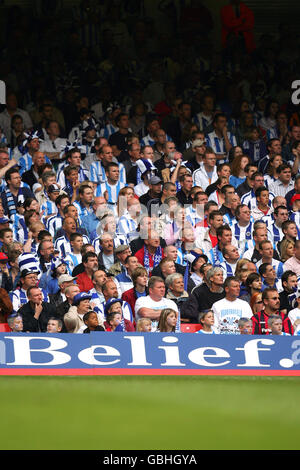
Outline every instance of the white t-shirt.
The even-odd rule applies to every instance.
[[[147,296],[138,298],[136,301],[135,306],[135,318],[136,322],[139,318],[141,318],[138,313],[141,308],[147,308],[155,310],[161,310],[166,308],[170,308],[174,310],[179,313],[178,308],[175,302],[170,299],[168,299],[164,297],[159,301],[154,301],[149,295]],[[153,319],[152,324],[152,331],[156,331],[158,323],[158,321]],[[179,324],[180,327],[180,319],[176,326],[176,331],[178,330],[179,332],[177,325]]]
[[[235,301],[230,301],[225,298],[216,302],[212,305],[212,309],[214,313],[215,317],[215,327],[218,328],[221,334],[239,334],[238,323],[239,319],[244,317],[249,319],[254,315],[250,306],[247,302],[240,299],[236,299]]]
[[[288,313],[288,316],[292,324],[293,325],[296,320],[300,319],[300,308],[296,308],[292,310]]]

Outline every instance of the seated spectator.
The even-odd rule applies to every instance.
[[[93,273],[97,271],[98,269],[98,259],[96,254],[92,252],[87,252],[82,258],[83,268],[84,266],[84,272],[80,273],[77,277],[76,282],[79,287],[81,292],[86,292],[90,291],[94,287],[92,279]]]
[[[258,292],[260,293],[262,290],[262,281],[261,277],[257,272],[253,272],[248,275],[245,282],[247,293],[241,296],[241,300],[245,300],[249,303],[253,295]]]
[[[136,300],[140,297],[146,296],[148,292],[147,293],[148,274],[146,269],[142,266],[138,266],[133,270],[131,277],[133,284],[133,288],[123,292],[122,295],[122,300],[126,301],[130,306],[133,313],[135,310],[135,306]]]
[[[96,331],[105,331],[105,327],[99,324],[99,320],[97,315],[92,309],[85,314],[84,314],[83,319],[85,327],[80,327],[83,328],[82,334],[83,333],[88,333]]]
[[[164,332],[168,333],[177,331],[176,330],[176,326],[178,317],[178,312],[175,311],[170,308],[166,308],[161,311],[158,323],[157,332]]]
[[[296,240],[294,250],[294,252],[293,256],[288,259],[283,265],[283,269],[284,271],[289,270],[294,271],[298,278],[300,277],[300,240]]]
[[[90,310],[90,304],[91,296],[85,292],[80,292],[74,296],[72,304],[68,311],[64,316],[64,323],[66,327],[68,333],[77,333],[80,328],[84,325],[83,318],[84,314]]]
[[[263,309],[258,312],[252,316],[252,334],[260,334],[262,335],[269,334],[270,330],[268,323],[268,321],[271,315],[278,315],[282,320],[283,327],[283,331],[290,334],[293,334],[293,327],[289,318],[287,314],[280,312],[280,299],[279,294],[276,288],[267,288],[262,292]]]
[[[49,295],[51,294],[53,295],[58,293],[60,289],[59,280],[58,282],[59,277],[67,273],[67,265],[64,260],[59,258],[55,258],[52,263],[51,266],[51,277],[52,277],[47,284],[47,290]]]
[[[294,252],[295,244],[293,241],[285,239],[280,245],[280,252],[282,263],[284,263],[293,256]]]
[[[178,273],[175,273],[168,275],[165,280],[165,283],[168,290],[167,293],[166,298],[169,299],[173,300],[176,304],[179,312],[181,311],[181,307],[183,303],[184,302],[189,298],[189,294],[185,291],[184,286],[184,279],[182,274]]]
[[[47,324],[47,328],[46,332],[49,333],[60,333],[62,330],[63,326],[63,322],[59,319],[55,317],[50,317]]]
[[[152,330],[152,324],[151,319],[147,318],[141,318],[137,321],[136,326],[136,331],[139,332],[151,332]]]
[[[238,322],[238,327],[240,334],[252,335],[252,321],[247,318],[240,318]]]
[[[53,305],[47,302],[43,301],[43,295],[41,289],[35,286],[28,288],[27,292],[28,302],[23,305],[17,312],[22,315],[23,321],[23,332],[46,332],[49,318],[53,316],[57,317],[56,311]]]
[[[246,155],[240,155],[233,160],[231,164],[231,175],[229,178],[229,184],[234,186],[234,188],[236,188],[246,180],[246,177],[245,168],[251,161],[250,157]]]
[[[244,154],[248,155],[253,163],[257,163],[265,157],[267,156],[267,148],[264,140],[261,135],[259,128],[255,126],[252,126],[245,135],[246,139],[242,142],[242,147]]]
[[[200,323],[203,327],[196,333],[203,334],[217,334],[218,330],[214,327],[214,313],[211,309],[207,311],[203,312],[200,313],[199,318]]]
[[[128,331],[135,331],[133,323],[125,318],[124,317],[122,308],[123,304],[123,300],[116,298],[110,298],[106,303],[104,309],[106,320],[104,323],[105,329],[107,331],[117,331],[121,332],[124,331],[130,332]]]
[[[263,307],[262,296],[262,292],[255,292],[251,297],[250,299],[250,303],[249,303],[253,313],[254,314],[258,313]]]
[[[277,315],[271,315],[268,320],[269,334],[272,335],[282,335],[289,336],[290,334],[283,331],[283,322],[282,318]]]
[[[161,312],[165,308],[170,308],[178,312],[177,306],[175,302],[165,297],[165,285],[163,279],[153,276],[149,280],[148,286],[149,294],[145,297],[141,297],[137,299],[135,306],[135,317],[136,321],[140,318],[150,318],[152,321],[152,330],[155,331],[156,329]]]
[[[226,296],[223,290],[223,270],[219,267],[212,267],[206,272],[205,281],[199,286],[195,288],[185,303],[184,301],[181,311],[181,317],[186,320],[192,323],[199,323],[199,312],[211,309],[213,304],[218,300],[222,299]]]
[[[282,291],[281,280],[277,278],[276,272],[274,268],[271,263],[264,263],[260,265],[259,269],[259,273],[262,277],[263,280],[262,289],[263,290],[268,287],[276,288],[280,293],[281,289]]]
[[[238,334],[238,320],[243,317],[252,318],[252,311],[248,303],[238,298],[240,294],[240,283],[238,279],[232,276],[227,278],[224,283],[225,298],[222,299],[216,302],[212,305],[212,309],[215,315],[215,323],[221,334]]]
[[[13,333],[23,332],[23,320],[21,315],[17,314],[12,314],[7,317],[7,322],[10,328]]]
[[[289,313],[293,309],[296,302],[297,294],[297,286],[298,280],[296,274],[292,271],[288,270],[283,273],[281,277],[282,289],[280,293],[280,310],[285,313]]]
[[[73,303],[73,299],[76,295],[80,293],[80,290],[78,286],[71,281],[73,283],[69,285],[69,286],[65,288],[64,293],[66,299],[65,301],[61,300],[56,306],[56,308],[57,316],[61,319],[63,319],[64,315],[68,312]],[[67,281],[68,285],[69,281]],[[63,285],[64,283],[60,284]]]
[[[160,262],[164,256],[164,252],[160,245],[160,239],[158,233],[153,230],[148,234],[148,238],[144,240],[144,246],[139,250],[135,254],[136,257],[141,265],[145,267],[147,271],[149,276],[151,276],[152,271],[155,267],[159,265]]]
[[[122,294],[133,287],[132,275],[133,271],[139,266],[138,259],[133,255],[128,255],[124,262],[125,271],[124,271],[116,276],[115,279],[118,282],[120,290]]]

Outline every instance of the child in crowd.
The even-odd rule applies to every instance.
[[[64,260],[60,258],[55,258],[51,266],[51,274],[52,278],[49,282],[47,286],[48,295],[49,294],[55,294],[59,291],[58,278],[60,275],[68,273],[67,272],[67,266]]]
[[[269,334],[274,335],[285,335],[290,336],[289,333],[283,332],[282,329],[282,319],[280,316],[276,315],[271,315],[268,320],[268,324]]]
[[[242,318],[244,317],[240,318],[238,322],[238,327],[241,335],[251,335],[252,333],[252,321],[248,318]]]
[[[60,333],[62,330],[63,324],[61,320],[55,317],[50,317],[47,324],[47,333]]]
[[[120,332],[125,331],[129,332],[130,331],[135,331],[133,323],[127,319],[123,318],[122,307],[122,300],[120,299],[112,298],[106,303],[104,311],[106,318],[104,325],[106,331],[118,331]]]
[[[213,326],[214,324],[214,314],[212,310],[208,310],[200,313],[199,319],[202,326],[202,330],[201,328],[197,333],[204,334],[216,334],[218,333],[217,329]]]
[[[136,331],[139,332],[151,332],[152,324],[151,319],[147,318],[140,318],[137,322],[136,327]]]
[[[167,308],[162,310],[160,316],[158,324],[157,332],[167,332],[165,333],[175,332],[176,325],[177,321],[177,315],[178,315],[176,311],[170,308]]]
[[[83,316],[84,325],[85,323],[86,327],[83,331],[83,333],[89,333],[92,331],[105,331],[104,327],[100,325],[99,324],[98,316],[97,313],[92,310],[88,312]]]
[[[11,329],[11,331],[15,333],[24,331],[23,330],[23,323],[22,316],[17,314],[13,314],[9,316],[8,315],[7,322],[8,324]]]

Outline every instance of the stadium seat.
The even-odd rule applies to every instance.
[[[181,327],[181,332],[188,333],[194,333],[200,330],[201,329],[201,325],[199,324],[182,324]]]
[[[0,332],[11,332],[11,330],[8,324],[9,323],[0,323]]]

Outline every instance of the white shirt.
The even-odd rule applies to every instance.
[[[142,182],[135,186],[134,187],[134,193],[139,197],[145,194],[149,191],[150,188],[143,182]]]
[[[195,170],[192,175],[193,179],[194,186],[198,186],[202,188],[204,192],[210,184],[213,184],[218,178],[217,169],[216,165],[214,168],[210,179],[208,175],[203,164],[202,164],[199,169]]]
[[[236,299],[235,301],[230,301],[225,298],[216,302],[212,305],[212,309],[214,313],[215,317],[215,327],[218,328],[221,334],[239,334],[238,323],[239,319],[244,317],[249,319],[254,315],[250,306],[247,302],[240,299]]]
[[[292,310],[288,313],[288,316],[292,324],[293,325],[296,320],[300,319],[300,308],[296,308]]]
[[[171,300],[164,297],[159,301],[154,301],[148,294],[147,296],[138,298],[136,301],[135,306],[135,319],[136,321],[141,318],[139,314],[139,310],[146,307],[147,308],[155,310],[161,310],[166,308],[170,308],[178,312],[178,308],[175,302]],[[158,323],[158,321],[152,321],[152,331],[156,331]]]
[[[288,185],[284,185],[278,178],[275,182],[269,184],[269,190],[276,196],[280,196],[285,197],[288,192],[294,189],[294,181],[291,179]]]

